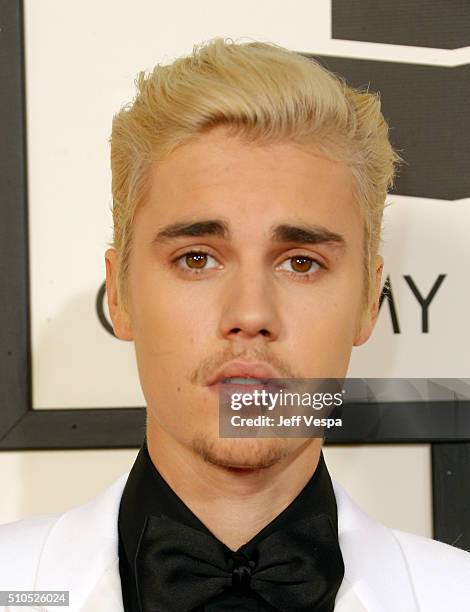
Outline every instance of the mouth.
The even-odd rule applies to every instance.
[[[213,392],[229,391],[232,392],[241,392],[250,393],[257,389],[273,392],[279,391],[282,387],[276,381],[276,379],[266,379],[247,377],[228,377],[220,379],[207,387]]]
[[[228,377],[220,380],[219,383],[224,384],[237,384],[246,385],[263,384],[263,385],[267,383],[267,379],[263,379],[247,377]]]

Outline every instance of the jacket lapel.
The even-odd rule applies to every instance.
[[[363,605],[361,601],[357,596],[354,590],[345,576],[336,596],[334,612],[370,612]]]
[[[338,519],[339,541],[345,566],[345,582],[350,584],[353,591],[368,612],[395,612],[399,610],[414,612],[419,611],[405,557],[399,544],[392,531],[362,511],[339,484],[333,481],[338,510]],[[340,591],[335,604],[341,604]],[[349,593],[347,588],[343,594]]]
[[[86,610],[98,610],[102,612],[123,612],[123,607],[118,562],[118,533],[117,528],[119,505],[125,483],[128,477],[127,472],[96,497],[86,504],[72,509],[62,514],[51,530],[40,559],[34,589],[39,590],[66,590],[70,592],[69,612],[76,612]],[[46,611],[55,612],[55,607],[48,607]]]
[[[70,590],[70,611],[97,610],[101,612],[123,612],[123,607],[118,562],[118,536],[117,525],[120,500],[128,476],[127,472],[87,504],[72,509],[60,516],[52,529],[41,556],[35,582],[35,590]],[[405,560],[398,542],[391,531],[370,517],[357,506],[338,483],[332,481],[338,508],[339,541],[345,565],[345,576],[335,602],[335,612],[395,612],[402,609],[411,612],[418,610]],[[53,607],[41,609],[54,612]]]

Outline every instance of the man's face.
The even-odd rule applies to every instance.
[[[115,251],[106,251],[108,302],[116,336],[134,341],[139,375],[147,405],[149,437],[161,435],[202,455],[208,461],[223,465],[259,467],[270,465],[300,448],[305,441],[294,438],[270,439],[223,439],[218,437],[218,395],[206,383],[228,361],[261,362],[273,367],[279,378],[345,378],[353,345],[365,342],[371,333],[377,312],[373,307],[363,318],[363,220],[353,200],[351,171],[345,165],[304,151],[288,143],[265,146],[247,144],[218,128],[178,148],[162,162],[153,165],[149,197],[136,214],[133,230],[133,246],[129,271],[129,293],[132,317],[128,318],[117,304]],[[187,225],[215,220],[215,226],[197,227],[161,238],[156,235],[174,224]],[[336,235],[331,241],[311,242],[310,234],[292,228]],[[378,290],[380,285],[381,257],[376,262]],[[222,235],[219,224],[225,225],[228,235]]]

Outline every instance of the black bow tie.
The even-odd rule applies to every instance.
[[[330,517],[323,514],[296,522],[285,529],[271,533],[257,545],[250,558],[243,553],[244,545],[235,553],[210,534],[184,525],[164,516],[148,516],[139,541],[135,565],[139,598],[142,612],[187,612],[197,608],[228,589],[246,593],[251,589],[277,610],[288,612],[306,611],[325,612],[333,610],[335,597],[344,576],[344,564],[337,537]]]

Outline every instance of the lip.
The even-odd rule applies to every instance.
[[[252,378],[264,381],[265,379],[280,378],[279,374],[270,365],[259,362],[249,362],[233,361],[226,364],[220,369],[207,381],[207,386],[213,387],[217,387],[221,380],[225,378],[237,377],[240,378]],[[253,383],[260,385],[259,381]]]

